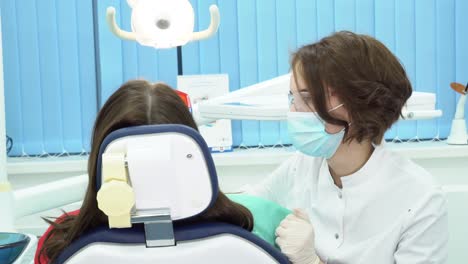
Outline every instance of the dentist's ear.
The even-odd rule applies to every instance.
[[[137,4],[139,1],[140,0],[127,0],[128,5],[132,8],[134,8]]]

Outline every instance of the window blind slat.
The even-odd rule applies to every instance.
[[[395,51],[399,56],[399,58],[404,65],[408,76],[414,85],[414,82],[416,74],[416,58],[414,50],[416,45],[415,24],[415,5],[414,1],[400,0],[395,0],[395,17],[397,18],[395,21],[395,34],[396,36]],[[399,123],[397,127],[397,134],[398,138],[402,139],[415,138],[417,131],[416,123],[413,121],[405,121]]]
[[[222,25],[219,30],[220,50],[220,73],[229,73],[229,82],[230,90],[234,91],[240,88],[239,50],[238,41],[239,41],[237,20],[239,12],[236,1],[226,1],[220,0],[218,4],[222,18]],[[236,147],[242,143],[242,121],[232,121],[233,143]],[[230,25],[229,29],[224,25]]]
[[[28,1],[16,1],[16,17],[18,40],[18,48],[20,52],[18,57],[19,61],[19,69],[20,79],[17,87],[20,91],[22,104],[23,138],[25,153],[43,153],[43,125],[40,81],[41,81],[39,66],[38,34],[37,27],[36,5]],[[24,19],[26,17],[29,19]]]
[[[61,77],[61,84],[60,88],[62,92],[62,112],[64,136],[64,147],[67,152],[76,152],[80,153],[83,148],[82,142],[81,105],[80,90],[78,49],[77,24],[76,8],[74,1],[57,1],[58,17],[57,21],[58,27],[59,57],[61,68],[59,73]]]
[[[38,29],[41,34],[39,34],[39,56],[40,66],[39,66],[41,78],[40,86],[42,89],[43,113],[43,123],[45,152],[50,153],[60,153],[64,150],[63,139],[62,104],[61,100],[60,75],[56,73],[60,72],[59,64],[58,43],[57,11],[55,1],[51,0],[37,2],[37,13],[41,14],[38,18]]]
[[[276,16],[277,4],[275,1],[261,0],[257,2],[257,14],[256,18],[257,32],[257,45],[256,49],[258,50],[258,77],[259,81],[267,80],[278,76],[278,64],[277,21]],[[278,143],[279,135],[279,123],[272,121],[260,121],[260,139],[259,144],[264,145],[273,145]]]
[[[436,79],[437,75],[436,70],[436,19],[435,0],[416,0],[416,12],[415,16],[416,22],[416,46],[415,50],[416,58],[416,76],[415,83],[413,84],[416,91],[429,92],[436,92]],[[437,120],[417,121],[418,130],[417,131],[417,136],[422,139],[431,139],[437,136]]]
[[[75,1],[78,26],[77,36],[78,40],[78,60],[80,87],[81,105],[82,143],[83,151],[89,152],[90,150],[91,135],[95,117],[97,112],[97,82],[96,63],[94,41],[94,36],[93,5],[92,1]]]
[[[14,139],[13,146],[9,155],[22,155],[23,153],[24,140],[23,133],[23,105],[21,97],[20,68],[18,42],[18,30],[16,10],[16,1],[1,1],[2,21],[2,32],[3,36],[8,36],[8,38],[2,36],[4,67],[4,82],[6,122],[7,135]]]
[[[256,1],[246,0],[238,0],[237,3],[239,12],[238,17],[239,51],[240,84],[240,87],[244,87],[258,82],[258,66],[257,33],[256,21],[257,17],[257,12]],[[260,140],[259,129],[259,121],[242,121],[242,144],[249,146],[258,144]]]

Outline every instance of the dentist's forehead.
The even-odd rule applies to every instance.
[[[293,74],[295,73],[291,73],[290,86],[290,90],[294,92],[308,92],[307,86],[302,78],[299,73]]]

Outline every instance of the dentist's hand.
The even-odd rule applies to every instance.
[[[303,210],[295,209],[293,214],[288,215],[280,224],[276,231],[277,238],[276,243],[281,249],[282,253],[286,255],[293,264],[317,264],[321,262],[315,251],[315,246],[314,242],[315,238],[314,229],[307,215]]]

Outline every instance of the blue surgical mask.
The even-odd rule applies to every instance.
[[[287,119],[289,135],[295,148],[304,154],[315,157],[323,157],[327,159],[331,158],[334,155],[342,141],[345,133],[344,129],[338,133],[332,134],[327,133],[325,127],[325,123],[318,117],[316,113],[310,112],[289,112]],[[340,105],[329,111],[333,111],[342,106]]]

